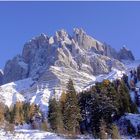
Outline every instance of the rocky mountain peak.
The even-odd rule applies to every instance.
[[[120,49],[119,54],[119,59],[122,60],[135,60],[135,59],[131,51],[132,50],[127,49],[126,46],[124,46]]]
[[[81,28],[74,28],[73,31],[74,35],[78,35],[83,36],[81,35],[86,35],[86,32]]]
[[[62,29],[57,31],[56,32],[55,34],[57,38],[62,38],[63,40],[68,37],[68,32],[67,34],[66,30]]]
[[[71,39],[70,35],[65,31],[67,30],[62,29],[60,30],[58,30],[55,34],[54,39],[54,43],[59,44],[59,48],[61,46],[63,46],[63,44],[71,44]]]
[[[98,41],[92,37],[86,34],[86,33],[82,28],[78,29],[79,28],[74,28],[74,33],[73,37],[76,43],[77,41],[78,45],[82,48],[80,49],[83,49],[87,51],[92,51],[99,54],[103,54],[104,50],[104,48],[103,43],[102,43]]]
[[[78,28],[74,28],[73,31],[73,36],[74,40],[78,43],[79,46],[83,46],[84,44],[84,40],[86,36],[86,35],[85,31],[81,28],[80,29]]]
[[[74,73],[74,71],[79,71],[87,73],[89,75],[96,75],[105,73],[109,73],[111,71],[111,67],[122,69],[124,69],[123,65],[119,60],[117,56],[118,56],[118,52],[110,46],[102,43],[97,40],[86,34],[86,32],[82,29],[75,28],[74,31],[73,35],[69,35],[64,29],[60,30],[57,31],[54,36],[50,36],[50,37],[44,34],[39,35],[39,36],[32,39],[24,45],[23,49],[22,54],[15,57],[11,60],[7,61],[7,62],[4,69],[4,74],[3,79],[4,83],[5,83],[31,77],[38,79],[47,72],[50,71],[51,75],[53,74],[56,79],[58,79],[58,73],[54,74],[53,69],[51,69],[52,66],[61,68],[66,69],[62,72],[67,74],[65,75],[69,75],[67,70],[68,68],[71,73]],[[122,49],[119,54],[126,53],[126,59],[131,59],[132,56],[131,56],[129,51]],[[59,77],[60,82],[61,81],[62,77]]]

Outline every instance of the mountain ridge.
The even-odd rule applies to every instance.
[[[120,53],[119,51],[120,55],[118,55],[118,53],[115,49],[106,44],[104,44],[95,39],[88,35],[86,33],[83,29],[74,28],[73,35],[69,35],[64,29],[57,31],[54,36],[50,36],[50,37],[44,34],[41,34],[40,36],[33,38],[28,42],[26,42],[23,48],[22,54],[15,57],[11,60],[8,60],[4,67],[3,84],[14,81],[30,77],[37,77],[37,73],[42,73],[41,71],[44,69],[48,70],[50,66],[55,66],[62,67],[62,66],[84,71],[93,75],[99,75],[97,74],[107,73],[110,71],[107,63],[111,63],[112,59],[114,64],[115,63],[119,63],[114,61],[120,61],[119,57],[117,56],[123,56],[124,51]],[[126,60],[127,59],[134,60],[134,57],[129,54],[129,52],[125,51]],[[95,60],[94,64],[91,60],[90,60],[91,58]],[[98,66],[100,70],[95,70],[97,69]],[[102,62],[104,58],[105,62]]]

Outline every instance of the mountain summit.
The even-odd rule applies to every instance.
[[[131,52],[132,51],[128,51],[124,48],[119,51],[121,52],[116,52],[116,50],[108,45],[100,42],[90,36],[86,34],[86,32],[82,29],[75,28],[73,31],[73,35],[72,36],[70,35],[63,29],[56,32],[55,35],[50,37],[44,34],[42,34],[39,36],[34,38],[25,44],[22,53],[22,55],[18,55],[11,60],[7,61],[7,62],[4,68],[3,83],[3,84],[14,81],[30,77],[35,78],[38,80],[47,72],[47,73],[51,73],[57,77],[59,77],[53,72],[55,71],[51,70],[52,66],[63,69],[63,73],[67,73],[67,72],[66,68],[71,73],[74,71],[80,71],[86,73],[90,75],[95,75],[108,73],[111,71],[111,67],[116,67],[120,69],[123,69],[123,64],[118,60],[125,59],[130,60],[134,60],[134,58]],[[69,72],[68,73],[69,76]]]

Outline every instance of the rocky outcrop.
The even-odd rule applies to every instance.
[[[104,46],[104,50],[103,55],[107,56],[111,58],[118,59],[118,52],[113,48],[109,45],[105,43],[102,45]]]
[[[81,48],[86,50],[88,51],[92,51],[99,54],[103,54],[104,50],[103,44],[95,39],[86,34],[86,32],[81,29],[76,28],[74,29],[74,33],[73,37],[75,41],[76,43],[77,41],[77,43]]]
[[[7,83],[10,82],[15,81],[26,78],[27,76],[28,78],[28,65],[24,62],[22,57],[21,56],[17,56],[15,57],[11,60],[7,61],[6,66],[5,64],[4,70],[3,83]]]
[[[124,47],[119,51],[118,55],[120,60],[135,60],[134,56],[133,56],[132,52],[125,47]]]

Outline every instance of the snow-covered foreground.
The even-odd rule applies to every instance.
[[[68,136],[61,136],[57,134],[49,132],[42,131],[38,130],[32,130],[24,129],[21,129],[17,130],[13,132],[6,132],[2,130],[0,130],[0,140],[40,140],[55,139],[61,140],[64,139],[72,139],[67,137]],[[87,139],[91,140],[96,139],[91,135],[77,135],[76,138],[73,139]],[[125,136],[121,135],[121,139],[133,139],[131,138],[135,139],[134,138],[133,136]],[[129,119],[134,119],[132,118],[136,116],[134,116],[131,118]]]
[[[64,136],[59,136],[59,135],[54,133],[48,132],[37,130],[20,129],[19,129],[17,131],[16,129],[13,133],[11,132],[6,132],[2,130],[0,130],[0,140],[40,140],[55,139],[60,139],[60,140],[64,139],[68,139],[68,137]],[[87,136],[85,135],[79,135],[75,138],[78,139],[93,139],[93,137],[88,135]]]
[[[38,139],[36,140],[53,139],[64,139],[56,134],[50,132],[46,132],[37,130],[32,130],[22,129],[18,129],[20,130],[15,130],[13,133],[7,132],[1,130],[0,133],[0,140],[33,140]]]

